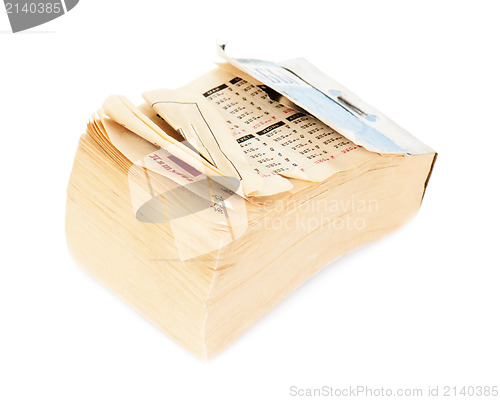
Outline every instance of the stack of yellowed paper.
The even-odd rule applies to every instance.
[[[407,221],[419,208],[436,155],[432,150],[303,59],[295,59],[279,64],[256,60],[229,58],[221,45],[219,50],[226,62],[189,84],[176,90],[162,89],[144,93],[145,104],[136,106],[122,96],[110,96],[88,124],[87,133],[81,137],[68,189],[66,229],[69,247],[82,265],[186,348],[201,358],[213,357],[235,340],[264,314],[307,279],[339,256],[368,242],[379,239]]]

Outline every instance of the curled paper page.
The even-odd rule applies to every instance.
[[[167,148],[159,148],[111,119],[103,116],[102,112],[98,112],[99,118],[93,120],[92,136],[96,138],[100,144],[106,146],[107,143],[111,143],[130,163],[169,179],[177,185],[184,185],[187,189],[192,191],[199,196],[211,201],[212,194],[206,192],[200,182],[209,179],[213,182],[223,186],[231,192],[241,193],[240,180],[222,175],[216,174],[212,174],[210,170],[201,171],[192,165],[184,161],[173,154]],[[101,140],[98,136],[104,136],[107,140]],[[121,159],[118,156],[117,161]]]
[[[320,71],[304,59],[293,59],[280,64],[261,60],[229,57],[225,49],[225,45],[218,45],[219,55],[239,70],[243,71],[264,84],[270,87],[322,121],[356,144],[362,146],[368,150],[382,154],[424,154],[433,153],[432,149],[418,140],[396,124],[379,111],[364,102],[341,85]]]
[[[189,141],[202,154],[228,175],[241,177],[244,194],[250,196],[268,196],[291,190],[290,178],[320,182],[337,172],[349,169],[375,156],[363,148],[354,144],[313,116],[299,109],[272,99],[267,88],[254,82],[252,78],[226,65],[203,76],[192,83],[178,90],[163,89],[145,93],[144,98],[154,109]]]
[[[135,106],[123,96],[110,96],[105,101],[103,105],[103,111],[116,122],[149,142],[167,150],[181,160],[199,170],[207,173],[207,175],[223,175],[220,171],[189,148],[183,145],[176,140],[167,135],[164,131],[142,112],[139,108]]]
[[[143,95],[149,101],[155,110],[176,129],[180,130],[195,148],[228,176],[232,176],[241,179],[243,192],[247,196],[266,196],[291,190],[292,185],[289,181],[273,172],[262,173],[249,163],[245,155],[230,129],[215,109],[197,94],[182,90],[157,90]]]

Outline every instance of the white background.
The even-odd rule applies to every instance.
[[[499,62],[500,14],[496,2],[424,1],[416,2],[386,1],[227,2],[82,0],[69,14],[25,33],[11,34],[4,9],[0,15],[0,104],[2,251],[0,275],[0,399],[288,399],[291,386],[304,387],[359,385],[397,388],[454,385],[500,385],[499,194]],[[218,358],[208,363],[198,361],[77,266],[66,250],[64,231],[65,192],[78,140],[90,116],[108,94],[124,94],[137,103],[143,91],[164,87],[177,87],[208,71],[217,60],[215,39],[226,39],[237,54],[277,61],[302,55],[440,153],[420,213],[405,227],[381,241],[350,253],[318,274],[279,305]]]

